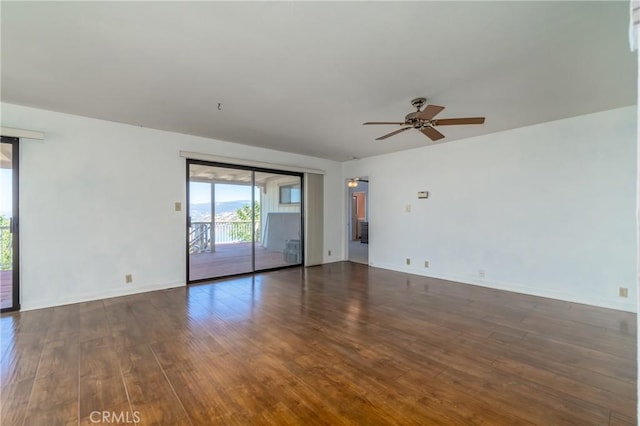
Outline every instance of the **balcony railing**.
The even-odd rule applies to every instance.
[[[12,253],[12,236],[9,225],[2,225],[0,228],[0,270],[10,270],[13,268]]]
[[[189,235],[189,245],[190,253],[210,252],[215,250],[215,244],[250,242],[252,241],[252,221],[215,221],[213,236],[211,231],[212,227],[212,222],[192,222]],[[261,237],[260,228],[260,221],[255,221],[255,239],[258,243]],[[213,241],[214,247],[211,246]]]

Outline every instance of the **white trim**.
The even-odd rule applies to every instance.
[[[185,158],[206,161],[254,167],[273,169],[303,173],[312,173],[324,175],[326,173],[324,170],[279,164],[241,159],[216,155],[186,151],[180,151],[180,156]]]
[[[162,290],[186,286],[184,281],[171,282],[138,286],[129,286],[128,288],[120,287],[108,289],[101,291],[81,294],[53,299],[36,300],[28,302],[22,301],[20,311],[23,312],[33,310],[66,305],[106,299],[111,298]]]
[[[475,280],[464,277],[447,274],[446,275],[430,273],[426,273],[420,269],[376,262],[369,265],[373,267],[401,272],[419,276],[427,277],[469,285],[471,285],[500,290],[570,302],[636,313],[637,309],[635,304],[627,302],[621,302],[613,300],[603,300],[586,295],[578,296],[546,289],[540,289],[517,283],[510,283],[484,279]]]
[[[0,127],[1,135],[7,137],[14,137],[23,139],[27,139],[44,140],[44,134],[43,132],[27,130],[5,127]]]

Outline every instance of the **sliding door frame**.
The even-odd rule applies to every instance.
[[[304,173],[259,167],[208,161],[192,159],[186,158],[186,210],[185,248],[186,256],[186,284],[194,284],[213,281],[219,279],[284,269],[298,267],[303,267],[305,263],[304,243],[305,239],[305,214],[304,191]],[[216,277],[190,280],[189,230],[191,225],[190,196],[190,164],[218,167],[249,171],[251,172],[252,228],[252,240],[251,244],[252,262],[252,271]],[[255,207],[255,172],[269,173],[299,177],[300,183],[300,263],[292,265],[286,265],[257,270],[255,263],[256,258],[255,249],[255,215],[253,211]],[[215,203],[214,199],[211,203]]]
[[[19,138],[2,136],[1,143],[12,144],[12,219],[10,224],[12,236],[12,307],[0,309],[1,313],[20,310],[20,278],[19,223]]]

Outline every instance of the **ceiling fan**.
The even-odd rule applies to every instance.
[[[395,125],[408,126],[376,138],[376,140],[382,140],[395,135],[411,128],[415,128],[434,141],[441,139],[445,137],[442,133],[435,129],[436,126],[453,125],[482,124],[485,122],[485,117],[454,118],[442,119],[434,119],[434,117],[444,109],[444,107],[435,105],[427,105],[421,112],[421,109],[426,102],[426,98],[416,98],[410,102],[418,111],[410,113],[405,117],[405,122],[365,122],[364,125]]]

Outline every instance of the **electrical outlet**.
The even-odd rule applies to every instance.
[[[628,288],[622,287],[620,287],[619,290],[619,297],[627,298],[628,296]]]
[[[330,250],[328,250],[328,256],[331,256],[332,255],[332,251]]]
[[[424,264],[425,268],[429,268],[429,261],[425,261]]]
[[[406,258],[406,265],[410,265],[411,261],[410,258]]]
[[[126,274],[125,277],[125,282],[129,284],[132,283],[133,279],[132,278],[132,274]]]
[[[485,271],[482,269],[481,268],[478,272],[478,276],[481,278],[484,278],[485,276]]]

